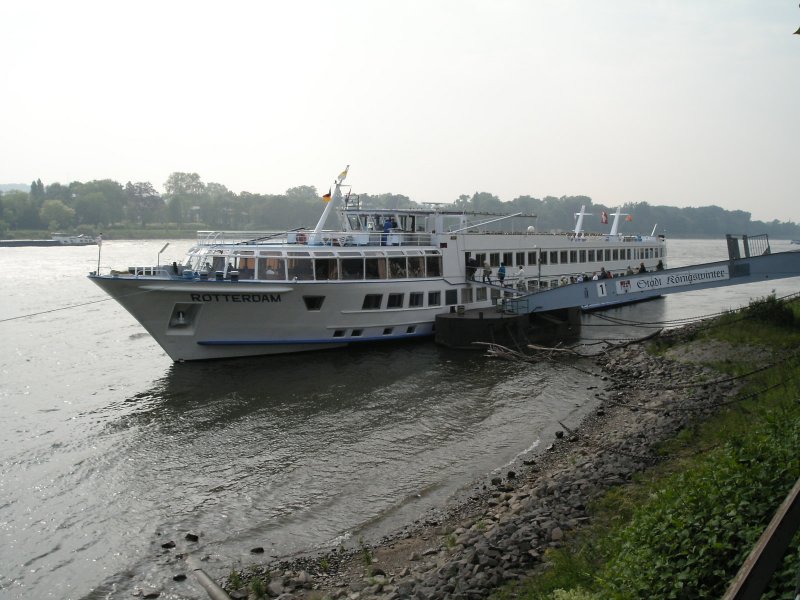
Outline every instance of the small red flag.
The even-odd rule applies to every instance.
[[[608,222],[608,213],[605,211],[601,211],[601,223],[603,224],[607,224]]]
[[[632,220],[632,215],[627,215],[626,217],[626,221],[628,222],[632,222],[633,218]]]

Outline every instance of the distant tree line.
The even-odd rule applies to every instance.
[[[315,225],[323,207],[321,195],[314,186],[298,186],[279,194],[234,193],[220,183],[204,183],[197,173],[174,172],[164,184],[165,194],[160,194],[150,182],[120,183],[110,179],[45,185],[38,179],[30,184],[30,190],[11,189],[9,185],[0,186],[0,238],[15,230],[66,230],[87,233],[111,231],[115,228],[136,229],[172,227],[183,229],[281,230]],[[620,232],[649,233],[655,225],[658,231],[673,237],[720,237],[726,233],[765,234],[777,239],[800,239],[800,227],[797,223],[774,220],[770,222],[752,221],[749,211],[729,211],[717,206],[682,208],[652,205],[641,202],[623,205],[622,212],[630,215],[629,220],[620,224]],[[602,211],[612,215],[616,208],[593,203],[588,196],[549,196],[539,199],[526,195],[504,202],[490,193],[478,192],[471,195],[461,195],[450,204],[439,205],[441,209],[506,214],[519,212],[536,215],[535,226],[539,231],[570,230],[574,225],[575,215],[583,204],[592,216],[586,218],[584,228],[588,231],[603,231],[600,221]],[[405,195],[386,193],[377,195],[359,194],[361,205],[368,208],[423,208]]]

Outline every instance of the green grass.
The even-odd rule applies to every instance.
[[[755,302],[739,313],[726,315],[696,333],[696,337],[723,340],[735,345],[761,346],[775,350],[782,358],[776,367],[748,377],[740,398],[712,419],[694,424],[658,449],[671,459],[637,477],[634,484],[612,490],[590,507],[594,525],[579,533],[564,547],[547,553],[548,568],[540,576],[502,588],[491,597],[500,600],[511,598],[561,600],[664,598],[720,598],[800,473],[800,361],[792,355],[800,346],[800,305],[769,298]],[[800,538],[798,534],[764,595],[765,599],[790,597],[800,565]],[[745,354],[740,360],[720,361],[714,365],[728,375],[743,375],[755,369]],[[656,348],[661,353],[674,342]]]

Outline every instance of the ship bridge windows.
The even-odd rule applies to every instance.
[[[550,264],[559,264],[558,257],[558,252],[556,251],[550,251],[549,254],[549,258]]]
[[[409,295],[409,308],[414,307],[418,308],[424,306],[424,292],[410,292]]]
[[[613,249],[612,252],[612,260],[616,261],[619,260],[619,250],[617,249]]]
[[[569,262],[574,264],[578,262],[578,251],[576,250],[570,250],[569,253]]]
[[[594,262],[596,261],[595,256],[595,250],[588,250],[588,262]]]
[[[513,258],[513,252],[504,252],[503,255],[503,261],[507,267],[510,267],[513,263],[512,264]]]
[[[518,266],[521,266],[525,264],[525,252],[517,252],[516,255],[516,260],[515,264]]]
[[[445,305],[454,305],[458,304],[458,289],[449,289],[445,291]]]
[[[543,250],[540,254],[540,258],[541,264],[546,265],[548,264],[548,259],[549,257],[548,252],[544,251]]]
[[[530,265],[536,265],[537,263],[537,252],[535,251],[529,251],[527,254],[527,264]]]
[[[560,264],[567,264],[568,262],[568,251],[564,250],[563,250],[559,252],[559,260]]]
[[[585,250],[580,250],[579,253],[579,263],[583,263],[587,262],[587,251]]]
[[[498,267],[500,264],[500,257],[499,253],[495,252],[489,254],[489,258],[490,266],[493,267]]]
[[[441,292],[437,291],[428,292],[428,306],[441,306]]]

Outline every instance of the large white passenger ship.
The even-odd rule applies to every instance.
[[[201,232],[182,265],[134,267],[108,274],[90,273],[90,278],[131,313],[175,361],[286,353],[329,348],[360,342],[397,340],[432,335],[436,315],[462,305],[467,309],[493,307],[502,296],[536,291],[577,281],[603,271],[621,275],[630,267],[653,269],[667,259],[665,237],[618,234],[620,211],[615,212],[609,233],[588,234],[583,231],[584,207],[576,216],[576,227],[569,233],[538,233],[531,224],[532,215],[493,215],[435,210],[369,209],[361,206],[358,196],[342,192],[346,169],[337,179],[316,227],[277,233],[229,232]],[[338,214],[338,227],[326,228],[327,220]],[[506,273],[501,282],[501,265]]]

